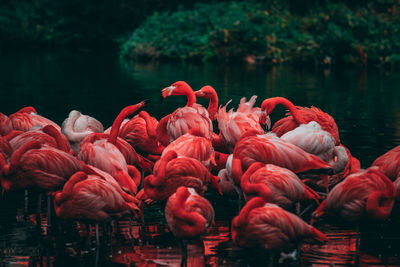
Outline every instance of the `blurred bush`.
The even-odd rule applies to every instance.
[[[329,63],[375,64],[400,63],[400,33],[399,0],[355,1],[350,5],[342,1],[325,1],[305,0],[301,6],[295,1],[267,1],[206,3],[195,4],[192,9],[181,9],[165,12],[156,12],[145,20],[121,46],[121,55],[125,58],[137,57],[151,59],[202,59],[234,60],[246,58],[251,61],[258,61],[270,63],[290,61]],[[312,8],[305,9],[304,5]]]

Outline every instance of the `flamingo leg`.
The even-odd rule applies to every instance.
[[[26,220],[28,216],[28,210],[29,202],[28,195],[28,191],[29,190],[25,189],[24,194],[24,219]]]
[[[96,244],[95,259],[95,266],[97,267],[99,263],[99,257],[100,247],[99,230],[99,225],[97,222],[95,225]]]
[[[186,240],[181,239],[180,242],[182,252],[181,267],[187,267],[187,244]]]
[[[50,235],[52,230],[51,215],[51,207],[52,209],[51,202],[51,198],[48,194],[47,201],[47,236],[49,236]]]

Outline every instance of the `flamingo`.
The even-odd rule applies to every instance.
[[[196,97],[205,98],[205,99],[209,99],[209,104],[207,110],[210,120],[213,121],[217,112],[218,106],[218,96],[215,90],[212,86],[206,85],[207,86],[203,86],[200,90],[194,92]],[[193,105],[199,109],[203,109],[204,108],[200,105],[197,104]]]
[[[259,122],[261,113],[259,108],[253,108],[257,98],[257,96],[252,96],[250,100],[246,103],[246,98],[241,98],[239,106],[235,113],[232,109],[227,112],[226,109],[229,104],[231,100],[227,102],[227,104],[219,109],[216,117],[218,121],[218,126],[220,130],[220,134],[218,135],[214,134],[213,139],[213,146],[220,149],[225,150],[230,153],[232,153],[235,145],[243,134],[249,130],[255,130],[259,134],[263,134],[264,131]],[[268,125],[268,119],[267,122]]]
[[[132,165],[136,163],[143,167],[147,167],[143,163],[148,163],[143,161],[143,158],[137,154],[134,150],[127,142],[120,138],[117,138],[119,127],[124,117],[136,111],[140,108],[144,106],[144,102],[124,108],[117,117],[113,124],[110,135],[99,133],[93,133],[85,137],[82,142],[78,157],[85,162],[111,174],[125,190],[129,191],[132,194],[136,194],[138,185],[140,184],[141,176],[140,172]],[[151,172],[151,167],[148,167],[146,170]]]
[[[294,203],[307,200],[315,200],[318,204],[319,195],[310,188],[303,184],[303,182],[298,178],[296,174],[289,170],[272,164],[265,164],[260,162],[256,162],[251,165],[241,178],[241,185],[246,201],[256,196],[262,197],[264,201],[276,204],[283,208],[288,209],[292,207]]]
[[[375,168],[370,168],[350,175],[332,189],[326,198],[312,215],[313,219],[319,218],[325,214],[339,215],[346,220],[351,222],[358,221],[364,217],[376,220],[383,220],[389,217],[393,206],[395,194],[395,188],[392,182],[383,174]]]
[[[12,154],[9,165],[0,153],[0,164],[1,168],[0,173],[0,177],[2,188],[7,191],[14,190],[25,189],[29,187],[33,187],[48,191],[51,191],[56,189],[63,185],[73,174],[83,168],[83,164],[75,157],[68,153],[50,146],[43,145],[37,141],[29,141]]]
[[[169,228],[174,235],[182,240],[181,246],[182,250],[182,266],[186,266],[187,256],[187,250],[186,245],[182,239],[189,239],[196,238],[205,233],[207,228],[210,227],[214,220],[214,209],[208,200],[198,195],[194,189],[182,186],[178,188],[176,192],[168,198],[165,209],[165,217]]]
[[[95,221],[97,222],[106,220],[112,217],[118,218],[127,213],[136,214],[139,209],[137,206],[138,200],[125,193],[115,181],[113,182],[110,178],[106,179],[95,172],[90,174],[80,171],[71,176],[62,189],[54,194],[54,205],[57,216],[63,219],[73,219]]]
[[[142,151],[149,154],[156,155],[161,155],[164,148],[164,146],[160,144],[157,138],[156,130],[158,122],[155,118],[150,116],[146,111],[140,111],[140,113],[122,125],[119,131],[119,136],[126,141],[136,150]]]
[[[59,131],[51,125],[47,125],[37,129],[32,129],[26,132],[19,131],[15,130],[11,131],[6,137],[13,151],[17,150],[25,144],[31,141],[38,141],[39,143],[48,145],[59,149],[63,151],[68,153],[72,153],[70,145],[66,137]]]
[[[218,183],[219,178],[212,175],[202,163],[195,159],[178,155],[175,151],[169,151],[156,163],[153,174],[147,176],[144,180],[144,191],[145,195],[153,200],[158,201],[165,200],[176,191],[178,187],[183,186],[194,188],[199,194],[204,194],[208,184],[209,185],[213,185],[221,193]]]
[[[289,169],[295,173],[300,173],[315,170],[322,172],[331,172],[332,170],[331,166],[315,156],[304,151],[298,147],[285,141],[271,135],[266,134],[262,135],[257,135],[257,132],[248,131],[246,134],[242,135],[242,137],[236,145],[233,153],[232,168],[232,178],[236,184],[240,184],[240,179],[244,171],[248,169],[250,165],[256,162],[268,163]]]
[[[42,116],[38,115],[36,110],[32,107],[24,107],[18,111],[13,114],[9,115],[8,117],[3,114],[0,115],[0,132],[3,136],[7,134],[13,130],[28,131],[34,126],[40,126],[51,125],[59,131],[61,130],[60,126],[48,119]]]
[[[278,103],[282,105],[289,110],[288,116],[282,119],[275,123],[272,129],[272,132],[276,133],[278,137],[282,136],[285,133],[296,128],[301,124],[306,124],[312,121],[317,122],[322,128],[324,130],[330,133],[333,137],[336,145],[340,144],[339,132],[335,121],[330,115],[315,107],[307,108],[295,106],[288,100],[282,97],[272,97],[274,98],[269,98],[263,101],[261,106],[261,110],[266,112],[262,121],[265,121],[265,116],[270,114]]]
[[[266,204],[265,200],[259,197],[254,197],[244,206],[239,215],[234,218],[232,222],[232,238],[235,243],[242,247],[258,247],[269,250],[281,250],[289,248],[293,248],[295,244],[302,240],[315,240],[321,242],[329,241],[327,237],[317,229],[306,223],[299,217],[285,210],[274,204]]]
[[[102,123],[96,119],[87,115],[82,114],[76,110],[72,110],[69,114],[68,118],[66,118],[62,124],[61,128],[61,132],[67,137],[71,144],[71,146],[76,153],[79,151],[80,143],[83,139],[83,138],[92,133],[102,133],[104,130]]]
[[[400,173],[399,173],[397,178],[393,183],[396,189],[396,195],[398,200],[400,200]]]
[[[187,95],[187,103],[185,107],[179,108],[172,113],[162,118],[159,123],[156,130],[157,136],[159,139],[160,143],[166,146],[173,141],[193,128],[198,128],[202,135],[210,139],[212,138],[213,128],[209,115],[206,109],[196,104],[196,96],[191,87],[185,82],[179,81],[174,83],[170,86],[162,90],[162,96],[165,98],[171,95]]]
[[[372,164],[372,166],[375,166],[379,168],[377,169],[387,176],[390,180],[394,181],[399,174],[400,172],[400,145],[396,147],[395,147],[376,159]]]
[[[217,164],[215,160],[215,153],[210,139],[204,137],[203,132],[198,128],[191,128],[189,132],[181,136],[167,146],[162,153],[161,158],[170,151],[174,151],[180,156],[184,156],[196,159],[203,163],[209,170],[212,166],[216,166]]]

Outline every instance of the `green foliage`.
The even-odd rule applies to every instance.
[[[210,4],[197,4],[190,10],[180,9],[174,12],[157,12],[147,18],[121,46],[121,56],[128,58],[137,57],[183,59],[227,59],[242,58],[248,55],[256,56],[267,62],[301,61],[326,62],[340,62],[358,64],[366,64],[370,62],[375,64],[394,63],[399,63],[400,39],[400,22],[397,0],[385,0],[371,1],[366,4],[354,2],[351,7],[340,1],[325,1],[305,11],[295,12],[300,9],[293,9],[293,1],[277,1],[271,0],[260,2],[226,2]],[[316,2],[309,0],[305,2]]]

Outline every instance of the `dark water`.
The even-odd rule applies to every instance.
[[[374,159],[391,148],[400,144],[400,72],[376,69],[292,67],[288,66],[247,66],[234,63],[227,64],[152,63],[121,63],[114,52],[68,52],[46,53],[36,52],[20,53],[0,54],[0,112],[10,114],[27,105],[34,106],[40,114],[60,123],[66,118],[70,110],[75,109],[97,118],[107,127],[124,106],[148,99],[146,110],[158,119],[185,103],[184,97],[170,97],[161,103],[159,99],[161,89],[178,80],[186,80],[195,90],[208,83],[217,90],[221,104],[233,98],[232,107],[236,107],[240,97],[258,95],[258,105],[265,97],[284,96],[300,106],[316,106],[331,114],[338,124],[341,140],[361,162],[363,167],[368,167]],[[94,261],[94,227],[91,228],[92,244],[85,247],[87,227],[70,222],[63,222],[63,227],[53,220],[48,235],[46,212],[46,196],[40,201],[43,207],[40,218],[35,215],[38,209],[38,195],[30,191],[28,201],[24,201],[24,192],[4,194],[0,202],[0,266],[20,266],[24,265],[47,266],[93,265]],[[299,261],[285,261],[287,265],[333,264],[338,265],[351,265],[359,262],[363,265],[400,265],[400,232],[397,227],[400,223],[400,208],[396,205],[392,217],[383,223],[366,222],[360,225],[360,241],[359,254],[355,256],[356,246],[356,226],[337,221],[322,222],[316,226],[332,239],[323,246],[305,244]],[[136,222],[129,223],[127,219],[113,223],[113,246],[107,246],[106,235],[101,235],[105,228],[100,226],[100,234],[102,239],[99,258],[101,263],[109,265],[156,266],[180,265],[180,245],[163,225],[162,205],[145,209],[146,223],[143,227]],[[194,266],[239,266],[276,264],[266,252],[242,250],[234,246],[228,239],[228,223],[236,211],[236,198],[217,197],[211,193],[205,196],[211,199],[216,211],[216,224],[203,239],[203,243],[191,244],[189,248],[189,262]],[[285,113],[283,108],[277,108],[272,118],[276,120]],[[42,221],[41,232],[37,225],[38,220]],[[89,253],[78,256],[89,247]]]

